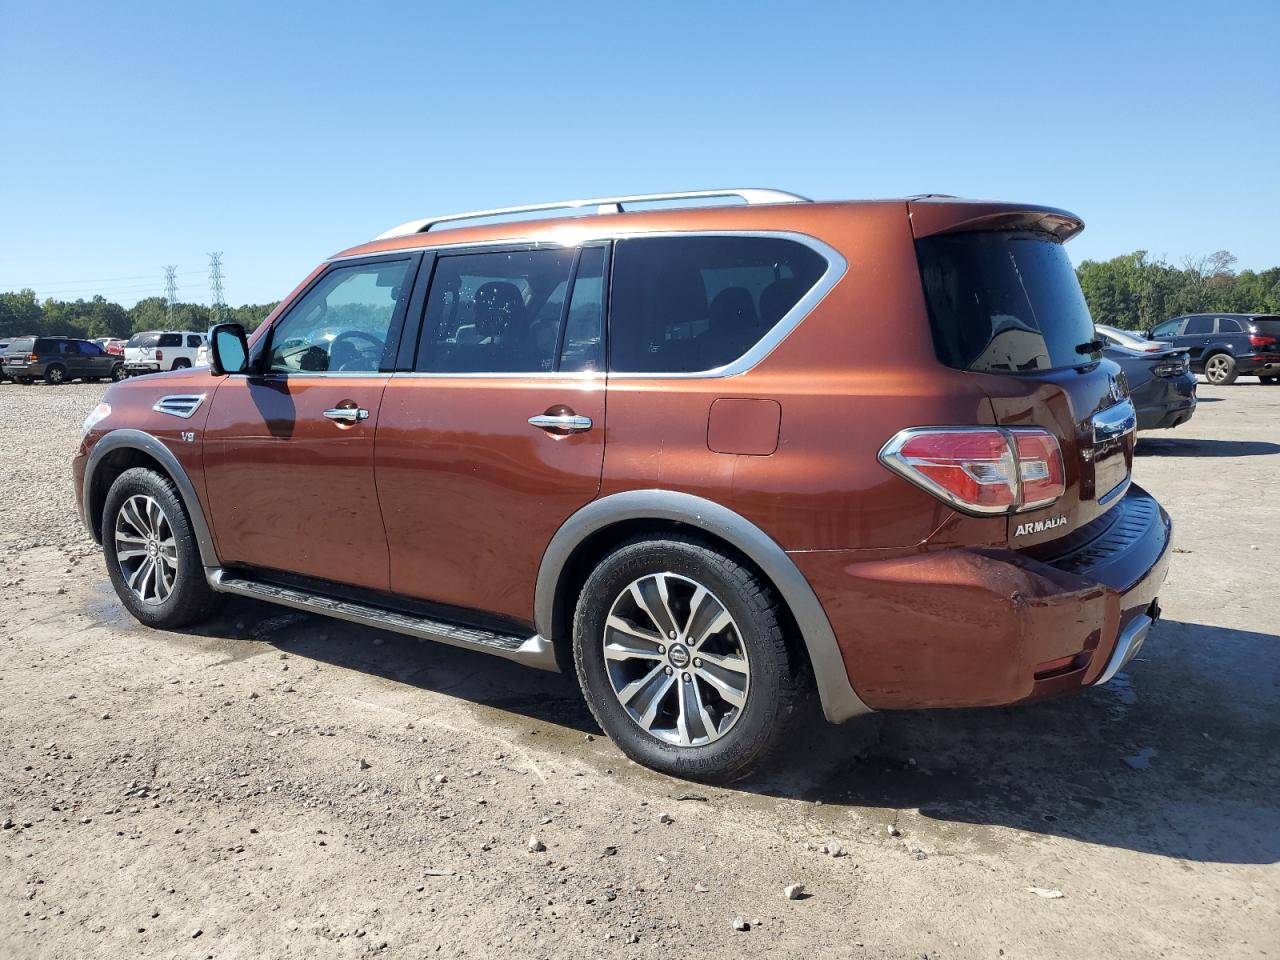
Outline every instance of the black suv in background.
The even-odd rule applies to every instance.
[[[58,384],[75,379],[91,381],[109,378],[119,381],[125,375],[122,358],[107,353],[97,344],[89,340],[60,337],[26,337],[13,340],[0,361],[4,375],[22,384],[30,384],[36,379],[42,379],[51,384]]]
[[[1241,375],[1257,375],[1263,384],[1274,384],[1280,376],[1280,315],[1229,313],[1200,313],[1176,317],[1158,325],[1146,334],[1150,339],[1164,341],[1189,351],[1192,371],[1203,374],[1210,383],[1224,385],[1233,383]]]

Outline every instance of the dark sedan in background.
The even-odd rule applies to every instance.
[[[1100,325],[1095,329],[1104,343],[1104,356],[1118,363],[1124,372],[1137,413],[1139,430],[1175,428],[1190,419],[1197,407],[1196,381],[1190,367],[1188,351],[1150,340],[1132,332]]]

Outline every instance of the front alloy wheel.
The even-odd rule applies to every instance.
[[[614,599],[603,633],[603,651],[614,694],[632,720],[648,733],[669,743],[684,746],[710,744],[729,732],[740,717],[749,696],[750,664],[733,616],[706,586],[670,571],[648,575],[633,582]]]
[[[156,605],[164,603],[172,592],[178,576],[177,545],[171,523],[157,500],[149,496],[139,494],[128,497],[117,514],[114,533],[116,560],[125,583],[139,601],[145,604]]]

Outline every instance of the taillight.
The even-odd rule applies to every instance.
[[[154,359],[158,361],[162,361],[164,357],[163,358],[163,353],[160,349],[156,349],[154,353]]]
[[[34,353],[30,353],[27,358],[28,362],[33,363],[38,362],[39,358],[38,354]]]
[[[1257,348],[1275,348],[1277,343],[1277,337],[1257,334],[1250,334],[1249,341],[1251,346]]]
[[[1060,446],[1054,434],[1040,428],[940,427],[902,430],[881,449],[879,459],[888,468],[960,510],[981,515],[1005,514],[1040,508],[1062,496],[1065,491],[1065,473]]]

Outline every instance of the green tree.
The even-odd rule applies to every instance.
[[[40,333],[42,315],[40,306],[33,291],[28,288],[17,292],[0,293],[0,336],[14,336]]]

